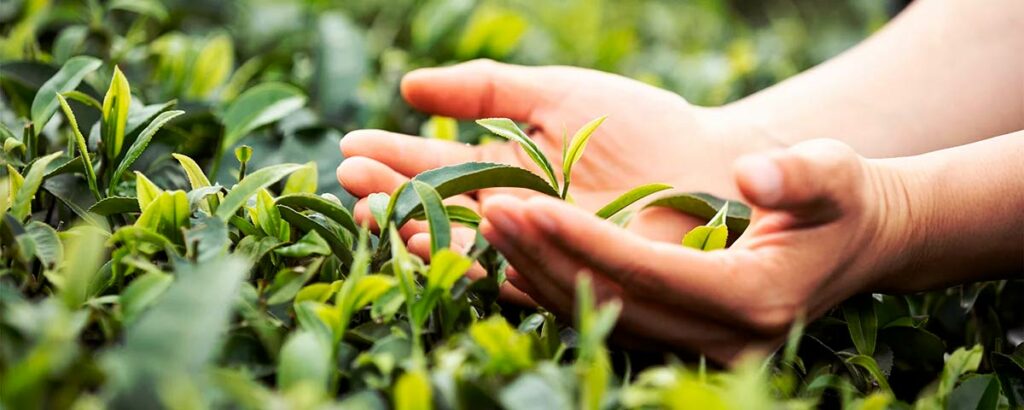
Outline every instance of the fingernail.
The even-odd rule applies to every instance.
[[[774,204],[781,200],[783,195],[782,186],[782,173],[777,164],[767,156],[763,155],[749,155],[740,158],[737,162],[737,168],[747,181],[752,194],[759,203],[766,205]]]

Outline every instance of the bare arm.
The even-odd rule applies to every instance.
[[[732,131],[742,136],[767,136],[781,144],[788,145],[811,138],[839,138],[867,157],[885,157],[918,154],[1024,129],[1024,2],[1017,0],[999,0],[980,2],[965,0],[919,0],[868,40],[828,62],[733,104],[711,111],[718,112],[727,124],[744,124]]]

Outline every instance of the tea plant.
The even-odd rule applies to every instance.
[[[173,30],[182,17],[151,1],[56,6],[90,22],[42,24],[47,7],[31,8],[5,32],[0,69],[0,138],[3,164],[0,182],[0,405],[6,408],[209,407],[250,408],[803,408],[819,406],[850,408],[1012,408],[1024,405],[1024,348],[1020,348],[1021,281],[990,282],[918,295],[862,295],[814,322],[796,326],[782,349],[765,357],[749,356],[727,371],[685,353],[625,351],[610,343],[619,309],[615,301],[598,306],[586,279],[577,284],[575,317],[556,317],[542,309],[504,304],[497,297],[507,263],[482,238],[464,255],[451,250],[450,226],[476,226],[481,218],[471,209],[443,204],[444,198],[485,188],[512,187],[570,200],[572,170],[603,118],[596,118],[564,141],[560,171],[510,119],[488,119],[480,124],[526,149],[539,173],[501,164],[469,163],[426,171],[392,193],[372,195],[369,202],[381,234],[373,235],[352,219],[352,201],[332,179],[337,162],[309,152],[336,152],[337,129],[352,124],[387,124],[404,112],[376,93],[388,74],[364,83],[357,117],[351,111],[364,66],[322,67],[365,52],[358,40],[363,29],[335,11],[321,13],[314,26],[316,53],[279,46],[294,59],[259,53],[237,61],[248,41],[217,30],[200,37]],[[701,193],[665,193],[668,185],[652,184],[630,190],[595,213],[625,225],[632,207],[667,207],[710,221],[689,234],[682,244],[713,251],[748,227],[750,208]],[[409,50],[426,50],[443,43],[450,16],[473,11],[457,2],[432,1],[414,14]],[[409,252],[395,231],[411,219],[427,220],[432,236],[429,264]],[[469,34],[486,39],[487,22],[506,24],[518,14],[492,6],[474,15]],[[436,137],[462,139],[456,121],[437,117],[428,123]],[[457,49],[501,51],[500,40],[467,41]],[[478,262],[488,275],[472,281],[463,274]],[[386,34],[387,17],[372,29],[377,39]]]

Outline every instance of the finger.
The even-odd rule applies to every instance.
[[[640,210],[628,223],[627,230],[650,240],[675,244],[679,244],[687,232],[704,223],[699,219],[665,207],[654,207]]]
[[[392,193],[398,186],[407,181],[407,177],[395,171],[386,165],[373,159],[364,157],[350,157],[342,161],[337,170],[337,177],[343,188],[354,196],[362,198],[374,193]]]
[[[384,131],[367,129],[350,132],[340,141],[340,148],[345,158],[364,157],[373,159],[408,177],[414,176],[422,172],[439,167],[481,160],[481,148],[454,142],[411,136]]]
[[[858,156],[849,146],[833,140],[814,140],[801,143],[787,149],[749,155],[739,158],[733,166],[738,187],[745,197],[756,206],[768,209],[796,211],[806,214],[810,213],[821,214],[841,209],[858,190],[862,169]]]
[[[527,223],[519,223],[517,228],[507,223],[523,219],[523,202],[510,198],[500,198],[496,201],[486,203],[484,209],[489,221],[494,221],[496,228],[489,236],[495,238],[502,251],[524,276],[529,276],[532,283],[542,286],[558,288],[554,290],[538,289],[549,299],[558,294],[573,295],[578,276],[591,270],[577,258],[569,255],[552,244],[555,238],[539,234]],[[708,346],[732,343],[745,338],[742,334],[713,320],[704,319],[697,315],[681,315],[678,309],[665,310],[657,307],[658,303],[623,294],[619,288],[601,275],[591,275],[596,299],[601,302],[613,299],[622,299],[624,308],[620,327],[651,339],[691,349],[702,349]],[[561,302],[559,308],[564,310],[569,302]]]
[[[408,73],[401,82],[401,94],[412,106],[422,111],[458,118],[506,117],[518,121],[531,122],[534,112],[559,101],[567,86],[566,81],[558,81],[560,71],[553,67],[528,67],[498,63],[490,60],[477,60],[448,67],[419,69]]]
[[[750,261],[733,258],[725,252],[703,252],[677,245],[648,241],[613,224],[552,198],[534,197],[527,201],[525,207],[526,225],[537,228],[542,237],[558,238],[551,243],[619,284],[626,292],[636,296],[662,300],[690,310],[706,310],[724,319],[732,319],[738,310],[749,302],[749,282],[738,272]],[[486,203],[482,208],[487,212]]]

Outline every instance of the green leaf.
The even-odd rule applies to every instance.
[[[221,204],[217,208],[216,215],[223,220],[226,221],[240,208],[244,205],[246,201],[260,190],[267,187],[276,182],[285,176],[301,168],[301,165],[293,164],[281,164],[261,169],[247,176],[234,187],[230,191]]]
[[[109,184],[109,191],[113,192],[115,186],[121,180],[122,176],[128,169],[143,153],[156,133],[161,127],[174,118],[184,114],[184,111],[167,111],[160,114],[142,130],[140,134],[129,148],[114,172]]]
[[[300,193],[316,194],[317,190],[317,185],[318,177],[316,163],[311,161],[303,165],[300,169],[296,171],[287,179],[281,195]]]
[[[172,157],[176,159],[184,170],[193,190],[210,187],[211,183],[199,165],[191,158],[185,155],[176,153],[171,153]],[[218,192],[216,195],[207,198],[207,202],[208,210],[212,212],[217,211],[222,194]]]
[[[477,322],[471,325],[468,332],[473,341],[480,349],[482,355],[484,371],[490,374],[510,375],[533,366],[532,347],[532,339],[527,335],[517,332],[501,315],[495,315],[486,320]]]
[[[223,114],[222,121],[225,127],[223,147],[231,147],[244,136],[256,129],[279,120],[305,105],[306,98],[302,91],[293,86],[282,83],[271,82],[258,85],[244,92],[233,101]]]
[[[491,118],[477,120],[476,122],[493,133],[511,141],[517,142],[547,177],[551,187],[558,191],[558,182],[555,176],[552,165],[544,154],[531,138],[527,135],[511,120],[504,118]]]
[[[298,331],[290,336],[282,347],[277,376],[277,386],[282,390],[286,391],[302,385],[314,389],[315,395],[320,396],[326,390],[332,371],[332,356],[330,346],[323,339],[308,331]]]
[[[234,63],[234,49],[230,35],[226,34],[220,34],[211,38],[203,45],[195,59],[190,77],[191,83],[186,94],[189,98],[204,98],[209,96],[230,76]]]
[[[255,207],[251,209],[250,215],[254,223],[260,227],[263,232],[269,236],[273,236],[283,241],[290,241],[290,228],[282,219],[279,211],[275,205],[274,200],[266,189],[260,189],[257,193],[257,198]]]
[[[688,232],[683,238],[682,245],[690,248],[707,251],[725,249],[728,237],[728,229],[724,226],[715,227],[705,226],[698,226]]]
[[[138,208],[144,211],[155,199],[159,195],[164,192],[162,189],[157,186],[144,175],[140,172],[136,171],[136,198],[138,202]]]
[[[471,162],[439,168],[424,172],[412,179],[426,183],[435,189],[442,199],[456,195],[485,188],[500,187],[529,189],[552,196],[557,197],[558,192],[536,175],[524,169],[500,164]],[[399,194],[395,200],[391,220],[400,226],[410,219],[413,213],[423,208],[413,186],[406,186]]]
[[[306,286],[299,290],[295,296],[293,303],[297,305],[305,301],[313,301],[321,303],[327,302],[340,288],[343,282],[339,280],[331,283],[314,283]]]
[[[595,213],[600,218],[607,219],[613,216],[630,205],[652,194],[672,188],[669,184],[653,183],[634,188],[621,195],[614,200],[610,202]]]
[[[80,130],[74,113],[62,95],[58,94],[56,98],[66,117],[72,130],[75,140],[75,146],[77,147],[86,176],[87,182],[95,198],[99,200],[101,196],[98,188],[97,179],[88,150],[85,138]]]
[[[201,262],[218,258],[226,254],[228,248],[232,243],[230,238],[227,224],[218,218],[202,214],[191,222],[192,227],[185,232],[185,241],[187,249],[187,256],[191,259]]]
[[[92,96],[76,90],[72,90],[58,94],[68,99],[74,100],[91,107],[96,109],[98,111],[102,111],[102,104]]]
[[[705,193],[686,193],[682,194],[674,194],[659,198],[646,205],[645,208],[656,207],[664,207],[671,208],[686,214],[707,220],[711,220],[726,203],[730,202],[726,223],[730,232],[740,234],[746,229],[750,222],[750,208],[738,202],[724,200]]]
[[[157,402],[154,390],[145,386],[160,385],[175,377],[202,374],[220,349],[221,341],[229,329],[231,315],[237,299],[240,286],[249,272],[250,265],[245,259],[229,256],[197,264],[184,263],[176,264],[175,279],[162,295],[124,331],[124,345],[107,356],[109,366],[105,366],[111,376],[124,381],[116,391],[118,395],[112,405],[116,407],[135,407]]]
[[[349,313],[353,313],[372,303],[395,286],[396,282],[394,278],[389,276],[378,274],[370,274],[357,279],[350,293],[343,299],[339,301],[339,306],[343,306]]]
[[[936,392],[938,397],[946,397],[952,392],[954,387],[962,375],[976,371],[983,357],[983,349],[981,345],[975,345],[969,350],[964,347],[959,348],[948,357],[939,380],[939,385]]]
[[[112,10],[116,9],[133,12],[143,16],[149,16],[161,22],[167,21],[168,16],[168,12],[161,2],[157,0],[113,0],[107,7]]]
[[[382,232],[387,228],[388,216],[390,212],[390,209],[394,203],[390,194],[382,193],[372,193],[367,197],[368,207],[378,227]],[[422,211],[422,206],[420,210]]]
[[[23,180],[15,191],[13,185],[11,191],[14,195],[11,204],[10,211],[13,216],[20,221],[25,219],[31,212],[31,202],[39,188],[46,173],[48,164],[58,157],[62,155],[62,152],[56,152],[37,159],[31,166],[25,175]],[[13,169],[8,164],[9,170]],[[16,175],[16,172],[11,174]]]
[[[396,410],[429,410],[433,408],[432,403],[432,392],[429,379],[424,370],[413,370],[405,373],[399,378],[394,387],[393,398]]]
[[[131,324],[140,313],[154,303],[167,289],[171,284],[173,280],[172,276],[167,273],[155,272],[148,272],[137,278],[121,292],[119,299],[125,324]]]
[[[286,206],[298,210],[312,210],[321,214],[337,223],[350,232],[354,234],[358,233],[358,229],[350,212],[345,208],[333,202],[322,197],[306,193],[297,193],[295,194],[285,195],[281,196],[276,199],[276,204]]]
[[[333,255],[339,258],[343,263],[350,263],[352,260],[352,253],[342,238],[333,229],[302,214],[293,209],[286,206],[279,205],[278,208],[282,218],[293,226],[304,232],[315,231],[328,243],[331,248]]]
[[[421,127],[421,134],[423,137],[448,141],[457,141],[459,136],[458,121],[453,118],[435,115],[430,117]]]
[[[104,98],[102,114],[102,140],[107,149],[107,159],[116,158],[120,155],[125,138],[128,115],[131,99],[131,90],[126,78],[116,65],[110,86]]]
[[[248,163],[252,158],[253,152],[254,152],[253,148],[247,145],[241,145],[236,148],[234,152],[236,160],[243,165]]]
[[[419,197],[427,219],[429,226],[431,245],[431,255],[450,246],[451,234],[451,227],[445,207],[439,194],[429,185],[423,182],[414,179],[410,182]]]
[[[56,74],[44,83],[37,91],[31,107],[31,120],[35,127],[37,136],[56,111],[58,107],[57,95],[71,91],[78,87],[85,76],[99,68],[102,64],[101,60],[86,56],[77,56],[69,59]]]
[[[947,400],[947,409],[956,410],[996,409],[1000,400],[1000,385],[998,379],[993,375],[975,375],[962,382],[957,388],[952,391]]]
[[[877,363],[873,357],[864,355],[857,355],[845,360],[849,363],[859,366],[868,372],[875,380],[881,390],[891,395],[892,391],[884,374],[879,368]]]
[[[58,286],[58,294],[67,308],[76,309],[90,297],[89,290],[100,266],[106,255],[104,232],[92,226],[82,225],[66,231],[65,258],[60,268],[60,280]]]
[[[117,215],[120,214],[141,212],[140,203],[138,199],[134,197],[123,197],[111,196],[98,201],[89,208],[88,212],[103,216]]]
[[[275,250],[275,253],[288,257],[297,258],[301,258],[316,254],[317,255],[330,255],[331,251],[330,246],[315,230],[308,233],[295,243]]]
[[[852,340],[858,352],[862,355],[870,356],[874,355],[877,337],[878,327],[877,315],[875,309],[875,305],[874,298],[870,294],[866,295],[860,295],[852,298],[842,304],[842,313],[847,323],[847,327]]]
[[[44,267],[48,269],[55,267],[59,262],[63,260],[64,250],[56,231],[48,225],[39,221],[32,221],[25,225],[25,233],[33,242],[36,257],[42,262]]]
[[[568,189],[571,178],[571,171],[573,166],[581,159],[587,143],[594,132],[607,118],[607,116],[602,116],[589,122],[579,129],[573,137],[564,154],[563,163],[563,178],[562,197],[565,198],[568,193]]]
[[[186,193],[179,190],[161,192],[145,207],[133,226],[147,228],[180,244],[182,239],[182,228],[188,227],[189,219],[191,212]]]
[[[992,355],[991,359],[993,369],[999,379],[1003,390],[1008,399],[1010,405],[1019,407],[1024,406],[1024,354],[1021,354],[1024,350],[1019,344],[1018,349],[1019,352],[1013,356],[997,352]]]
[[[192,188],[195,189],[210,186],[212,185],[200,166],[191,158],[185,155],[173,152],[172,157],[176,159],[180,164],[185,172]]]

